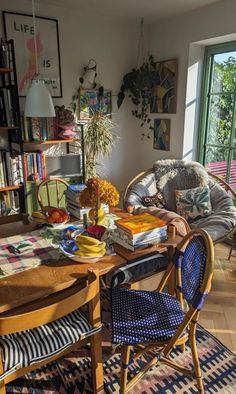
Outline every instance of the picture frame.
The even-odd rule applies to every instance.
[[[176,113],[177,93],[177,67],[178,69],[177,58],[168,60],[157,62],[155,64],[154,70],[156,71],[155,80],[157,81],[156,85],[153,89],[150,106],[150,113]]]
[[[4,34],[7,39],[13,39],[15,52],[17,78],[18,84],[19,97],[25,97],[32,79],[35,76],[36,68],[33,17],[29,14],[17,13],[13,12],[3,11]],[[62,97],[61,67],[60,60],[60,52],[58,26],[58,21],[55,19],[38,16],[35,17],[36,29],[36,40],[38,64],[38,70],[50,92],[53,97]]]
[[[171,120],[169,119],[154,119],[154,124],[153,145],[153,149],[168,151],[170,150],[170,138]]]
[[[106,115],[111,115],[112,107],[112,94],[111,90],[104,90],[103,95],[104,96],[99,96],[99,90],[95,89],[85,89],[81,88],[79,91],[78,104],[78,116],[80,120],[89,120],[94,112],[98,110],[99,110]]]

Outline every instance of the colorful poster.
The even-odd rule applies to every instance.
[[[170,149],[170,119],[154,119],[154,135],[153,148],[155,149],[169,151]]]
[[[5,35],[8,39],[13,39],[14,43],[18,86],[19,96],[26,96],[31,81],[37,71],[41,75],[53,97],[62,97],[61,78],[58,29],[58,24],[57,20],[48,18],[38,17],[35,18],[36,30],[36,34],[34,38],[34,30],[33,17],[28,15],[3,11]]]

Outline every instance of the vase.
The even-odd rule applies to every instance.
[[[98,210],[94,208],[90,209],[88,215],[90,219],[93,223],[101,225],[104,221],[106,216],[106,214],[103,208],[100,207]]]

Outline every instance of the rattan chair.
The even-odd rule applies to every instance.
[[[157,292],[132,290],[119,286],[119,277],[114,276],[111,291],[111,308],[112,336],[113,344],[121,344],[121,371],[120,392],[125,393],[139,380],[150,367],[159,364],[165,364],[188,376],[196,379],[199,393],[204,393],[204,389],[196,345],[196,326],[203,303],[210,290],[213,271],[214,249],[211,238],[204,230],[196,229],[187,234],[177,248],[172,261],[169,265],[161,281]],[[193,362],[193,368],[184,368],[171,359],[170,354],[176,345],[183,346],[189,338]],[[132,366],[133,361],[146,353],[154,357],[142,367],[135,376]],[[169,278],[174,270],[176,277],[176,297],[162,292]],[[132,378],[128,380],[128,367],[132,367]],[[131,359],[130,354],[132,346],[135,351]],[[188,308],[185,312],[187,303]]]
[[[194,166],[196,164],[207,181],[210,189],[210,195],[212,206],[212,211],[209,216],[205,219],[190,222],[189,224],[192,229],[199,227],[206,230],[211,236],[215,244],[223,241],[227,238],[234,235],[236,228],[236,209],[233,202],[236,201],[236,193],[225,181],[216,175],[209,172],[202,166],[198,163],[192,162]],[[147,210],[150,208],[143,206],[142,197],[155,195],[159,186],[156,181],[155,172],[154,167],[142,172],[133,178],[128,184],[124,192],[123,203],[124,209],[131,213],[138,213],[142,208]],[[173,201],[171,202],[167,200],[167,206],[166,210],[175,211],[176,207],[174,209]],[[221,202],[223,201],[224,210],[221,210]],[[166,199],[165,191],[161,190]],[[162,163],[166,161],[165,160],[161,160],[158,162]],[[182,189],[188,188],[185,184]],[[186,161],[182,161],[183,167]],[[217,189],[217,198],[215,192]],[[176,160],[176,163],[181,162]],[[155,163],[157,165],[158,161]]]
[[[68,188],[69,184],[64,179],[53,177],[48,177],[48,178],[42,181],[39,185],[37,191],[37,200],[39,204],[42,211],[43,212],[49,208],[52,207],[58,207],[58,209],[61,205],[62,199],[63,199],[65,190]]]

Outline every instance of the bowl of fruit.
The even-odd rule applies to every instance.
[[[86,262],[84,263],[92,262],[96,262],[106,254],[106,243],[95,238],[86,235],[80,234],[75,239],[69,240],[62,240],[59,245],[60,249],[64,255],[74,261],[79,262]]]
[[[52,207],[48,209],[45,214],[46,220],[46,222],[54,227],[59,227],[67,223],[70,219],[70,217],[68,213],[65,209],[61,208]]]

